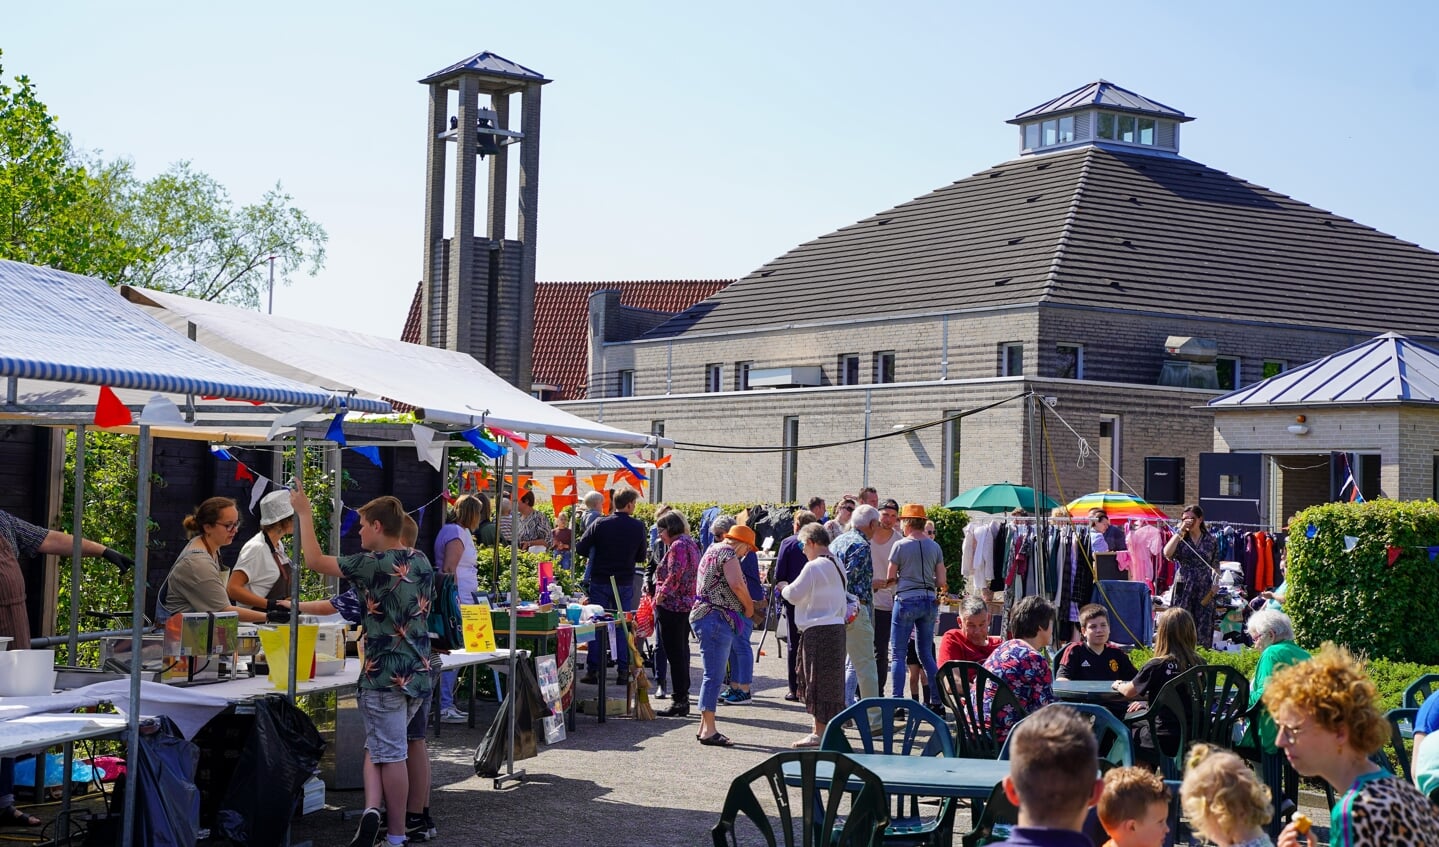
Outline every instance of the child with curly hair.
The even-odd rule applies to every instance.
[[[1162,847],[1166,842],[1171,793],[1158,773],[1139,767],[1122,767],[1112,769],[1105,774],[1102,793],[1097,806],[1099,820],[1109,838],[1103,847]]]
[[[1185,814],[1200,835],[1220,847],[1272,847],[1272,842],[1264,830],[1273,813],[1269,791],[1237,753],[1200,742],[1194,745],[1189,753],[1180,793]]]

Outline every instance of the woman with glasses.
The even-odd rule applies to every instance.
[[[159,599],[170,614],[190,612],[238,612],[240,622],[289,622],[288,600],[269,612],[233,605],[228,595],[219,554],[220,549],[233,542],[241,523],[235,501],[226,497],[212,497],[201,503],[184,521],[184,527],[190,535],[190,540],[172,567],[162,587]]]
[[[1330,844],[1348,847],[1396,847],[1400,845],[1439,844],[1439,810],[1411,784],[1369,758],[1383,747],[1391,729],[1379,708],[1377,690],[1362,668],[1345,649],[1327,642],[1312,659],[1276,671],[1271,677],[1262,698],[1277,727],[1276,742],[1300,776],[1319,776],[1342,794],[1331,809]],[[1316,847],[1317,841],[1307,828],[1291,822],[1280,834],[1277,847]]]

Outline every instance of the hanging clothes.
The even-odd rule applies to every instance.
[[[1129,580],[1145,581],[1153,592],[1157,565],[1162,558],[1163,543],[1161,527],[1153,524],[1140,524],[1131,531],[1127,539],[1127,550],[1129,554]]]

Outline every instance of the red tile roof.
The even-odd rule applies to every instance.
[[[560,386],[559,393],[546,399],[580,399],[585,396],[588,364],[587,342],[588,302],[590,295],[600,290],[619,289],[623,306],[672,313],[682,312],[731,284],[735,280],[661,280],[657,281],[583,282],[538,282],[536,288],[533,369],[533,382]],[[401,337],[405,342],[420,343],[421,293],[424,285],[422,281],[416,289]]]

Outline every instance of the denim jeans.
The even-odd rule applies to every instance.
[[[633,600],[633,580],[628,577],[617,579],[622,607],[616,605],[609,580],[597,581],[591,584],[588,595],[589,603],[600,605],[609,612],[622,608],[626,611],[634,611],[635,607]],[[610,645],[611,652],[615,659],[619,676],[624,679],[627,675],[630,661],[628,647],[623,638],[620,627],[617,623],[614,629],[616,643]],[[605,670],[598,667],[599,657],[598,640],[589,643],[587,657],[587,668],[590,674],[596,674]]]
[[[735,634],[732,642],[729,663],[729,680],[736,685],[750,685],[753,680],[754,655],[750,652],[751,648],[750,638],[754,627],[752,621],[744,619],[739,630]]]
[[[916,648],[928,680],[929,702],[940,703],[937,680],[937,666],[934,654],[934,632],[937,616],[937,601],[934,595],[919,593],[906,598],[896,598],[892,616],[890,643],[890,672],[892,697],[903,697],[906,672],[906,656],[911,632],[915,633]]]
[[[715,609],[691,625],[699,640],[703,671],[699,697],[700,711],[716,712],[720,691],[736,633],[721,611]]]
[[[454,691],[457,681],[457,671],[451,670],[443,670],[440,676],[438,687],[439,691],[439,698],[441,711],[447,711],[454,708]]]

